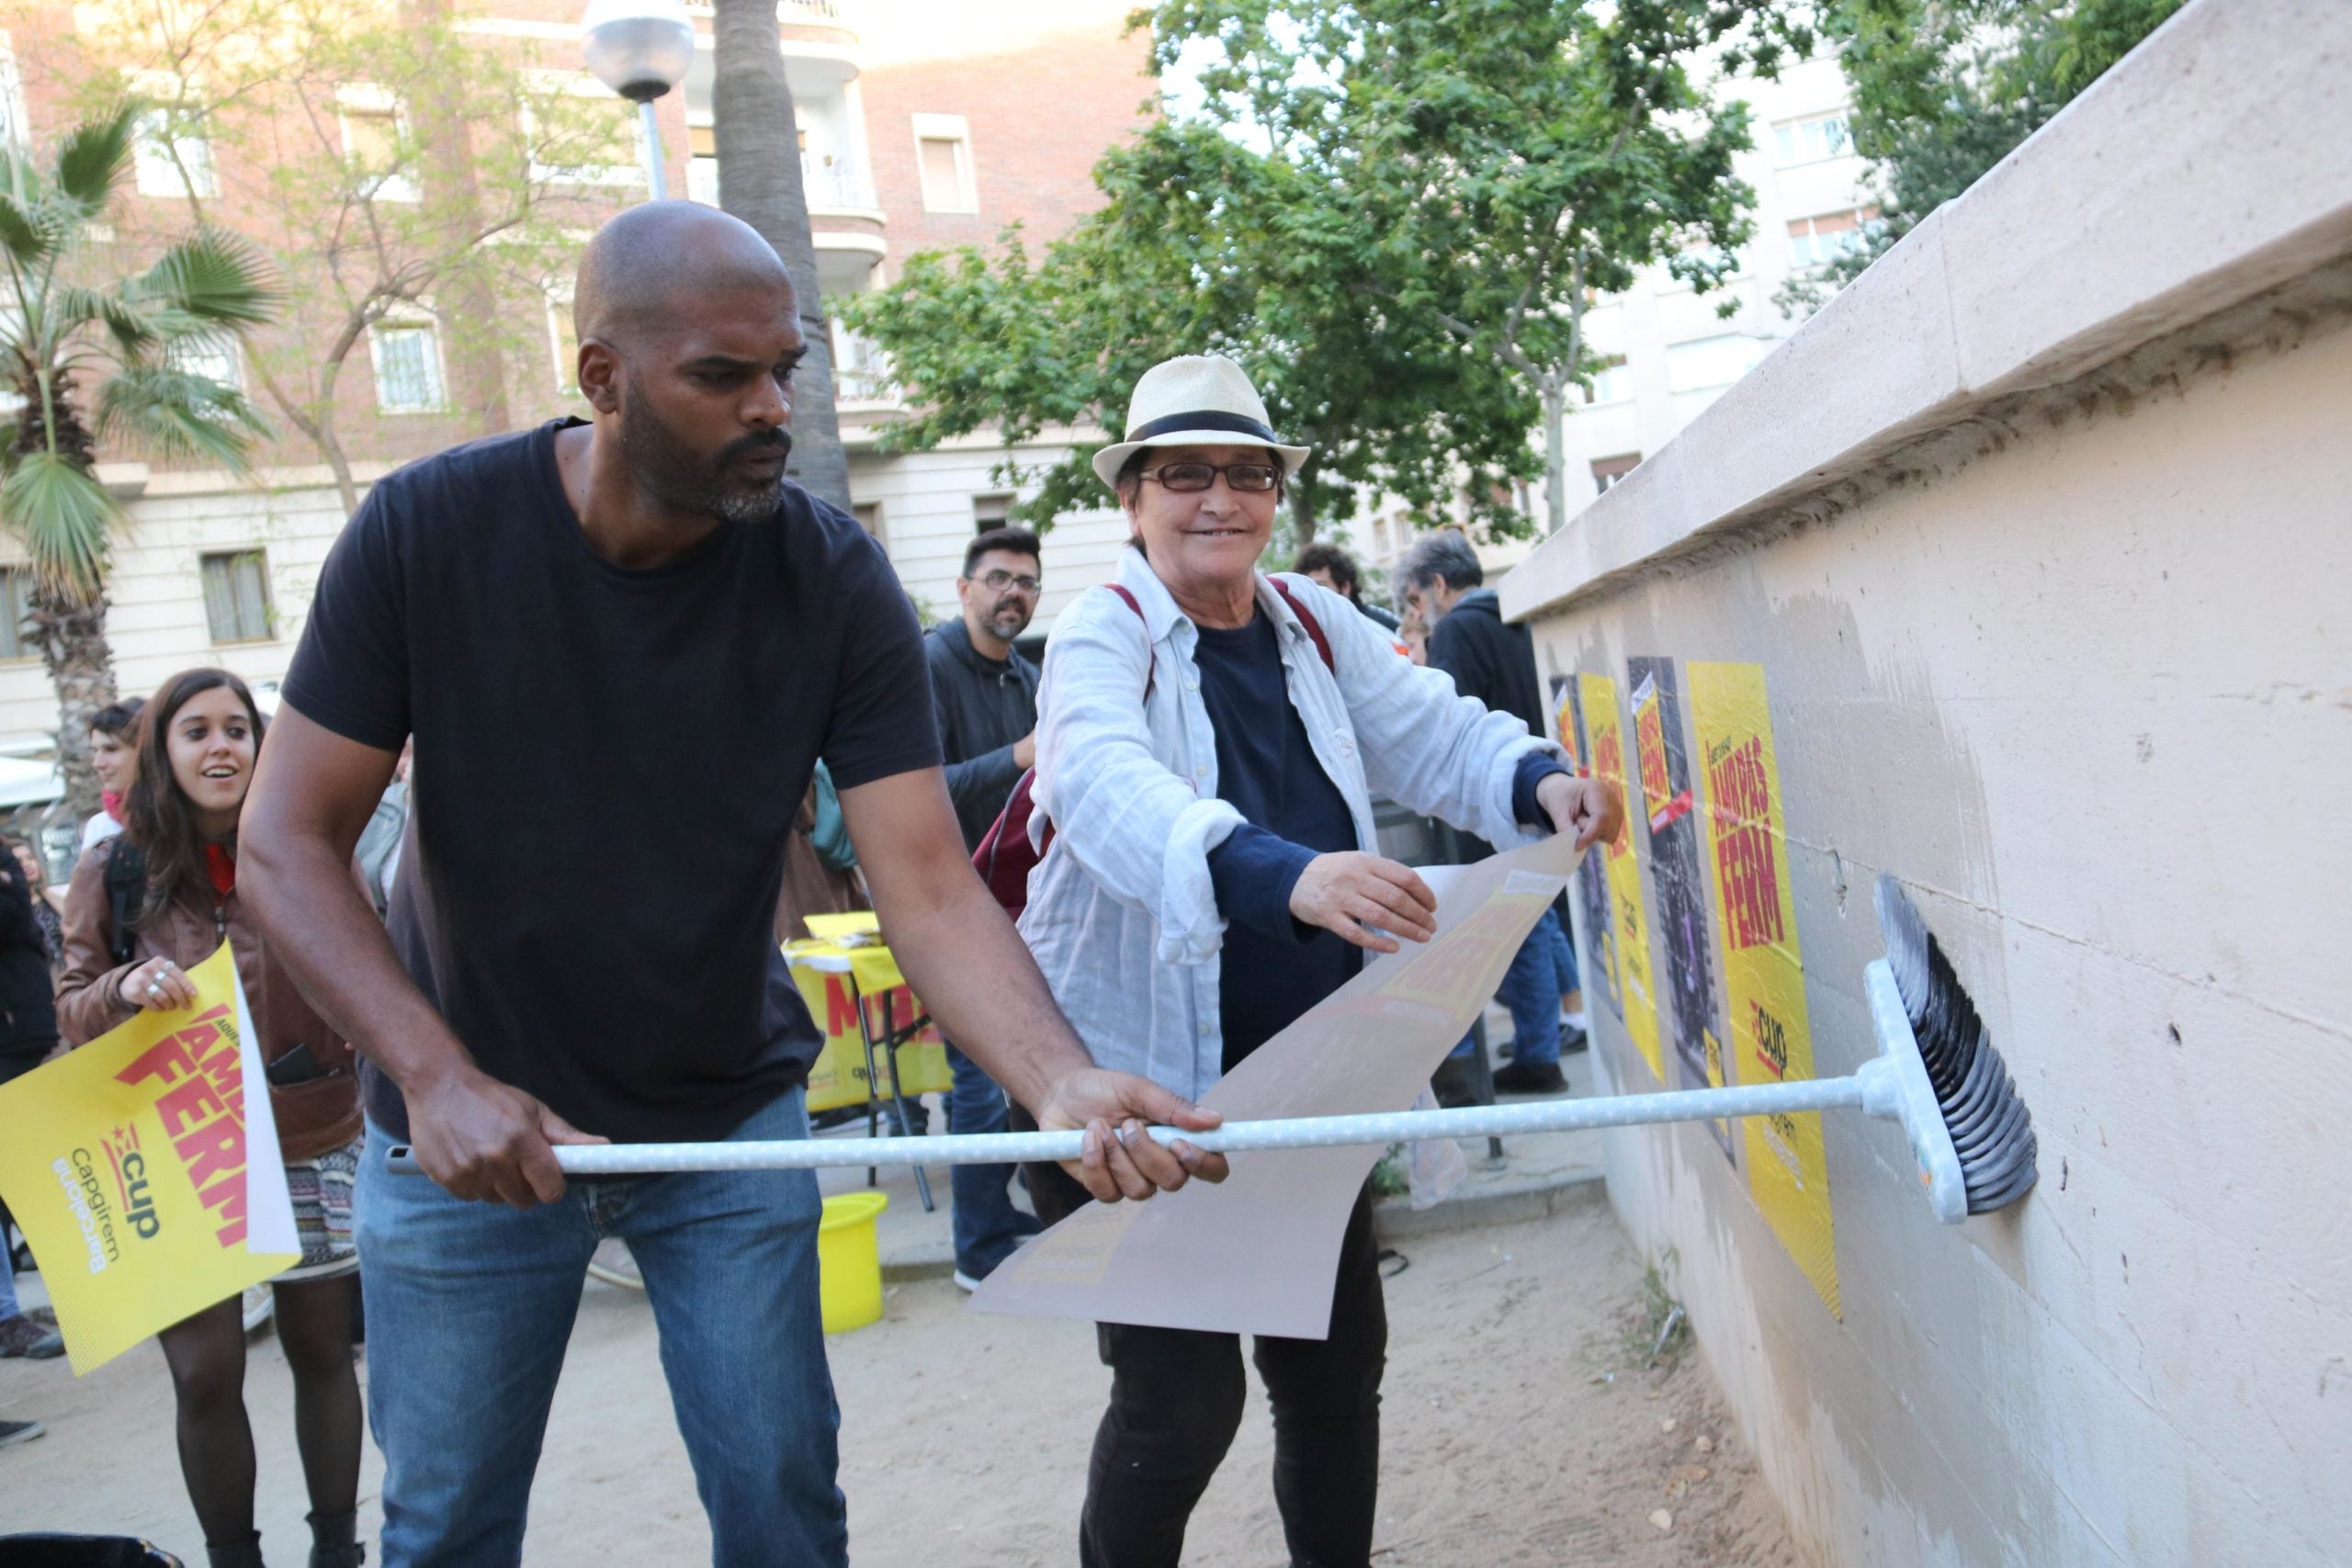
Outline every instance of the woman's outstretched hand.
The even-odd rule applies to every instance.
[[[1581,852],[1596,842],[1613,841],[1624,824],[1623,798],[1616,787],[1600,779],[1555,773],[1544,777],[1537,787],[1536,799],[1550,818],[1555,832],[1575,834],[1575,848]]]
[[[1424,881],[1408,866],[1363,851],[1323,853],[1308,863],[1295,886],[1289,903],[1290,913],[1300,921],[1333,931],[1353,944],[1382,954],[1400,951],[1397,936],[1421,943],[1433,936],[1437,898]]]

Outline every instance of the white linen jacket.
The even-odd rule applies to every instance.
[[[1034,835],[1050,819],[1054,836],[1032,874],[1020,928],[1062,1010],[1102,1066],[1139,1074],[1194,1100],[1223,1075],[1218,956],[1226,926],[1214,895],[1207,857],[1245,818],[1218,795],[1216,741],[1200,695],[1196,630],[1138,550],[1123,550],[1115,580],[1134,594],[1142,617],[1106,588],[1091,590],[1060,614],[1048,642],[1037,702]],[[1374,794],[1509,848],[1540,838],[1514,821],[1511,794],[1520,760],[1532,750],[1559,751],[1512,716],[1458,694],[1446,673],[1413,664],[1347,600],[1303,577],[1284,576],[1284,586],[1310,609],[1329,641],[1335,668],[1327,671],[1306,628],[1260,572],[1256,604],[1275,624],[1289,693],[1319,764],[1348,803],[1360,848],[1375,851]]]

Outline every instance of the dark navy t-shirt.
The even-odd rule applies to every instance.
[[[412,818],[387,923],[404,967],[487,1073],[535,1095],[581,1129],[623,1141],[717,1139],[804,1077],[821,1043],[772,938],[787,832],[821,753],[841,789],[941,762],[925,660],[914,615],[880,547],[848,516],[790,486],[780,512],[765,522],[723,525],[683,557],[650,570],[618,569],[591,549],[561,487],[554,443],[560,422],[459,447],[400,470],[376,484],[327,558],[284,693],[285,703],[336,734],[390,753],[414,734]],[[405,1111],[390,1081],[363,1073],[369,1113],[405,1136]]]
[[[1299,874],[1316,854],[1360,848],[1346,799],[1315,757],[1302,720],[1288,698],[1275,626],[1262,609],[1239,629],[1197,627],[1201,697],[1216,738],[1219,795],[1248,819],[1211,857],[1212,876],[1227,925],[1219,960],[1224,1067],[1227,1071],[1354,976],[1361,951],[1333,932],[1295,922],[1286,906]]]

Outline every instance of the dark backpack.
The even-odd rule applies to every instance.
[[[104,871],[104,886],[107,901],[110,953],[117,965],[130,964],[135,954],[135,924],[145,900],[147,866],[142,850],[117,834]]]
[[[1035,768],[1023,772],[1004,807],[974,852],[972,863],[998,903],[1017,919],[1025,908],[1029,876],[1050,846],[1055,832],[1049,821],[1038,843],[1033,846],[1029,827],[1035,811],[1034,792]],[[1269,579],[1272,588],[1306,628],[1327,669],[1336,673],[1336,665],[1329,640],[1315,615],[1279,579]],[[1121,584],[1105,585],[1143,621],[1143,611],[1132,593]],[[1152,688],[1148,649],[1145,696],[1147,700]]]

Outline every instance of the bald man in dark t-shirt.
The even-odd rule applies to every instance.
[[[690,1174],[566,1184],[555,1145],[805,1136],[801,1086],[820,1042],[771,937],[786,833],[821,752],[898,959],[939,1023],[1046,1125],[1086,1128],[1085,1157],[1069,1168],[1100,1199],[1138,1198],[1224,1170],[1216,1156],[1116,1135],[1143,1122],[1214,1123],[1150,1082],[1094,1068],[1011,925],[971,870],[944,783],[918,628],[881,549],[850,519],[786,479],[799,316],[781,263],[752,229],[713,209],[676,201],[631,209],[591,242],[578,278],[579,384],[595,416],[468,445],[377,483],[326,563],[243,818],[239,891],[316,1005],[361,1050],[370,1130],[357,1201],[370,1339],[370,1421],[385,1457],[383,1560],[389,1565],[515,1563],[532,1475],[589,1255],[603,1235],[628,1239],[646,1278],[677,1414],[722,1563],[841,1564],[847,1544],[817,1298],[815,1179],[805,1170]],[[383,925],[347,874],[351,852],[408,735],[417,738],[415,811]],[[391,1174],[384,1151],[409,1142],[426,1177]],[[678,801],[658,837],[635,824]]]

